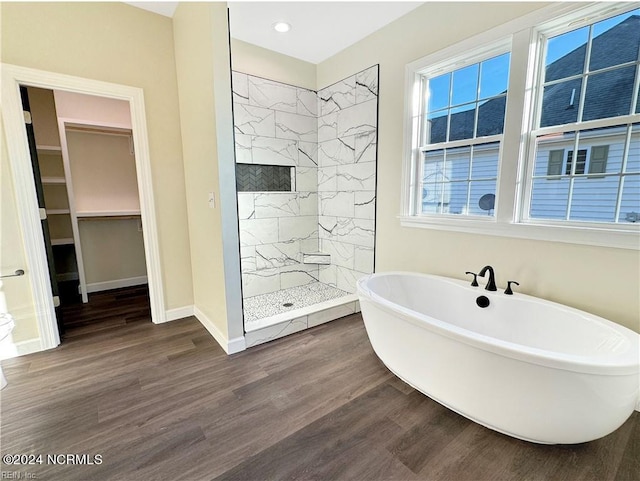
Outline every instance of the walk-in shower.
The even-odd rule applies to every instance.
[[[355,294],[356,279],[374,271],[374,260],[377,143],[378,69],[377,64],[317,92],[235,71],[232,75],[236,160],[236,181],[238,196],[244,317],[247,347],[332,320],[359,310]]]

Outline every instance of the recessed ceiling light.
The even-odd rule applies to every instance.
[[[291,25],[285,22],[276,22],[273,26],[274,30],[275,30],[280,33],[284,33],[288,32],[291,28]]]

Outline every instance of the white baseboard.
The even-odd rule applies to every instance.
[[[227,354],[233,354],[242,351],[246,349],[245,339],[244,336],[229,340],[201,310],[194,306],[194,315],[214,338],[220,345]]]
[[[92,283],[87,283],[87,293],[97,292],[119,288],[135,286],[149,283],[148,282],[148,276],[138,276],[140,277],[135,277]]]
[[[189,317],[194,315],[194,305],[191,305],[178,308],[170,309],[165,312],[165,318],[163,322],[168,322]]]
[[[6,339],[0,343],[0,360],[8,359],[24,355],[42,351],[43,349],[40,338],[36,338],[28,340],[14,343],[10,339]]]

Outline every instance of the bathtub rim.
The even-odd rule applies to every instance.
[[[629,341],[629,346],[623,353],[612,353],[598,358],[569,354],[537,348],[500,339],[463,328],[434,318],[395,303],[375,293],[366,284],[370,278],[399,275],[403,276],[431,278],[451,283],[462,288],[477,289],[468,286],[468,281],[437,275],[406,271],[388,271],[363,276],[357,282],[357,293],[361,302],[367,299],[388,313],[401,316],[403,320],[441,335],[480,349],[521,361],[532,363],[546,367],[565,370],[578,373],[613,376],[640,375],[639,340],[638,333],[614,322],[587,312],[548,300],[519,293],[513,295],[531,301],[547,303],[563,310],[587,317],[616,331]],[[481,289],[481,294],[491,298],[501,294]],[[366,318],[363,312],[363,316],[366,325]]]

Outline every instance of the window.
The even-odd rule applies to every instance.
[[[588,171],[589,174],[605,173],[609,146],[604,146],[595,146],[591,148],[591,153]],[[565,149],[558,150],[550,150],[549,155],[547,171],[547,176],[554,178],[561,175],[563,170]],[[575,170],[572,174],[584,174],[587,162],[588,149],[580,149],[578,153]],[[571,175],[573,162],[573,150],[569,150],[567,154],[565,171],[565,175]]]
[[[547,7],[408,65],[407,84],[412,96],[407,97],[406,164],[402,225],[455,230],[637,248],[640,213],[640,13],[637,4],[583,5],[564,4]]]
[[[633,159],[639,147],[638,138],[640,130],[634,122],[638,116],[638,53],[640,45],[640,9],[595,22],[563,33],[541,36],[542,55],[540,66],[541,85],[538,91],[539,118],[531,134],[535,141],[535,167],[530,181],[529,210],[524,219],[550,219],[583,222],[626,223],[630,212],[640,212],[639,172]],[[563,175],[557,176],[560,157],[558,146],[568,150]]]
[[[482,60],[457,69],[435,74],[429,71],[419,74],[424,101],[420,115],[424,115],[421,151],[422,157],[421,194],[420,213],[468,215],[493,215],[500,145],[504,127],[510,55],[507,51],[498,55],[488,55]]]
[[[572,173],[575,175],[584,174],[585,170],[586,161],[587,155],[587,149],[579,149],[577,157],[578,158],[574,159],[574,153],[572,149],[568,151],[567,159],[567,163],[565,171],[565,175],[571,175]],[[575,170],[573,170],[573,166],[574,160],[575,160]]]

